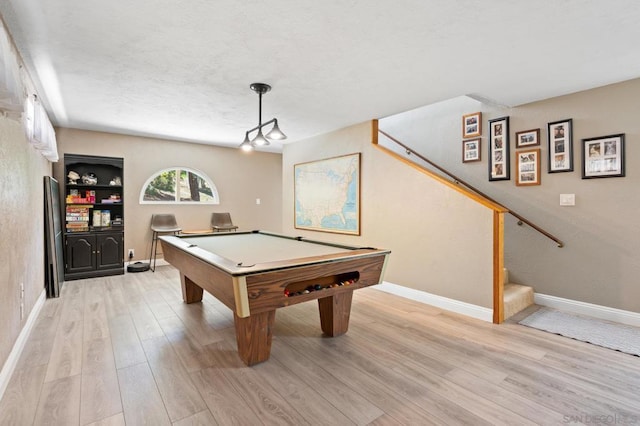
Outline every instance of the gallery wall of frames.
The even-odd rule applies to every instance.
[[[546,170],[548,174],[570,172],[574,172],[574,157],[573,120],[569,118],[546,123],[546,127],[515,131],[515,162],[514,173],[516,186],[530,186],[541,185],[542,162],[546,159]],[[581,139],[577,149],[580,153],[580,168],[582,179],[625,177],[625,133],[618,133],[609,135],[597,136]],[[509,116],[499,117],[487,121],[488,135],[486,139],[488,143],[488,181],[511,180],[511,165]],[[462,163],[481,161],[482,129],[482,112],[474,112],[462,116]],[[541,135],[546,130],[546,157],[541,152]]]

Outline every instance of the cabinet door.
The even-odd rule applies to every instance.
[[[107,234],[97,234],[97,269],[110,269],[123,267],[124,263],[123,233],[111,233]]]
[[[96,258],[95,254],[96,250],[95,243],[95,236],[91,235],[66,236],[66,273],[76,273],[96,270]]]

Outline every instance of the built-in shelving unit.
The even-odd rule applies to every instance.
[[[68,154],[64,155],[65,174],[64,210],[65,224],[65,280],[120,274],[124,274],[124,229],[123,158]]]

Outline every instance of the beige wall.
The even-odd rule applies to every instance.
[[[21,124],[0,116],[0,326],[0,369],[6,360],[28,316],[44,289],[44,230],[43,209],[44,203],[43,176],[52,174],[50,163],[45,159],[26,141]],[[20,312],[20,283],[24,283],[24,314],[22,320]]]
[[[617,84],[513,108],[491,106],[463,97],[403,114],[402,121],[397,116],[382,120],[394,136],[481,190],[559,237],[565,244],[565,248],[557,248],[554,243],[527,227],[518,227],[512,216],[507,216],[505,228],[505,264],[510,271],[511,281],[529,285],[539,293],[632,311],[640,313],[640,227],[637,222],[640,200],[638,193],[640,162],[640,121],[637,116],[640,93],[640,78]],[[626,133],[626,177],[581,180],[581,139],[618,133]],[[486,120],[510,115],[512,179],[508,181],[488,182]],[[541,128],[542,185],[533,187],[515,187],[515,131]],[[573,118],[574,172],[547,174],[547,122]],[[482,162],[462,164],[461,159],[461,115],[476,111],[483,111]],[[559,195],[564,193],[576,194],[576,207],[559,207]]]
[[[241,230],[262,229],[280,232],[282,200],[281,181],[281,154],[253,152],[248,154],[236,149],[140,137],[62,128],[57,130],[58,145],[61,161],[54,167],[54,175],[63,183],[63,153],[124,157],[125,247],[125,257],[128,248],[134,248],[136,256],[133,261],[148,258],[151,238],[150,223],[151,215],[155,213],[173,213],[184,230],[208,229],[212,212],[228,211]],[[196,169],[210,177],[216,186],[221,200],[220,205],[199,205],[187,204],[161,205],[139,204],[140,191],[148,178],[156,172],[173,166],[181,166]],[[256,205],[256,198],[261,198],[261,205]]]
[[[385,277],[386,281],[488,308],[492,308],[492,211],[451,190],[374,148],[371,144],[371,123],[358,125],[296,143],[286,145],[283,154],[283,228],[286,234],[307,236],[322,240],[364,246],[372,246],[392,250]],[[293,195],[293,169],[295,164],[347,154],[361,152],[361,236],[353,236],[294,229]],[[462,257],[458,255],[463,245],[472,257]],[[450,229],[457,229],[457,233],[451,233]]]
[[[515,109],[512,114],[518,129],[524,129],[565,118],[573,118],[575,171],[571,173],[544,174],[542,186],[534,189],[532,198],[520,196],[514,200],[514,207],[525,212],[560,236],[567,243],[563,249],[548,249],[549,245],[537,236],[521,242],[513,232],[509,233],[507,262],[514,271],[514,280],[531,283],[538,292],[636,312],[640,312],[640,227],[637,222],[640,203],[638,188],[640,181],[640,122],[638,116],[640,93],[640,79],[531,104]],[[581,139],[607,135],[625,132],[626,146],[626,177],[581,180]],[[559,207],[560,193],[576,193],[576,207]],[[509,192],[518,192],[515,187],[510,187]],[[546,145],[542,149],[546,156]]]

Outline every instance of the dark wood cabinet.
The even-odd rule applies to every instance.
[[[123,273],[124,245],[124,232],[103,232],[101,233],[92,233],[69,235],[66,236],[65,248],[66,261],[65,268],[65,280],[118,274]]]
[[[65,280],[120,274],[124,274],[124,223],[123,158],[65,154],[65,191],[64,195],[65,217]]]
[[[109,270],[123,267],[124,251],[124,234],[121,232],[115,233],[96,234],[96,270]]]
[[[96,248],[94,235],[67,235],[65,245],[65,253],[66,257],[65,270],[65,279],[69,279],[71,274],[82,274],[96,270]]]

